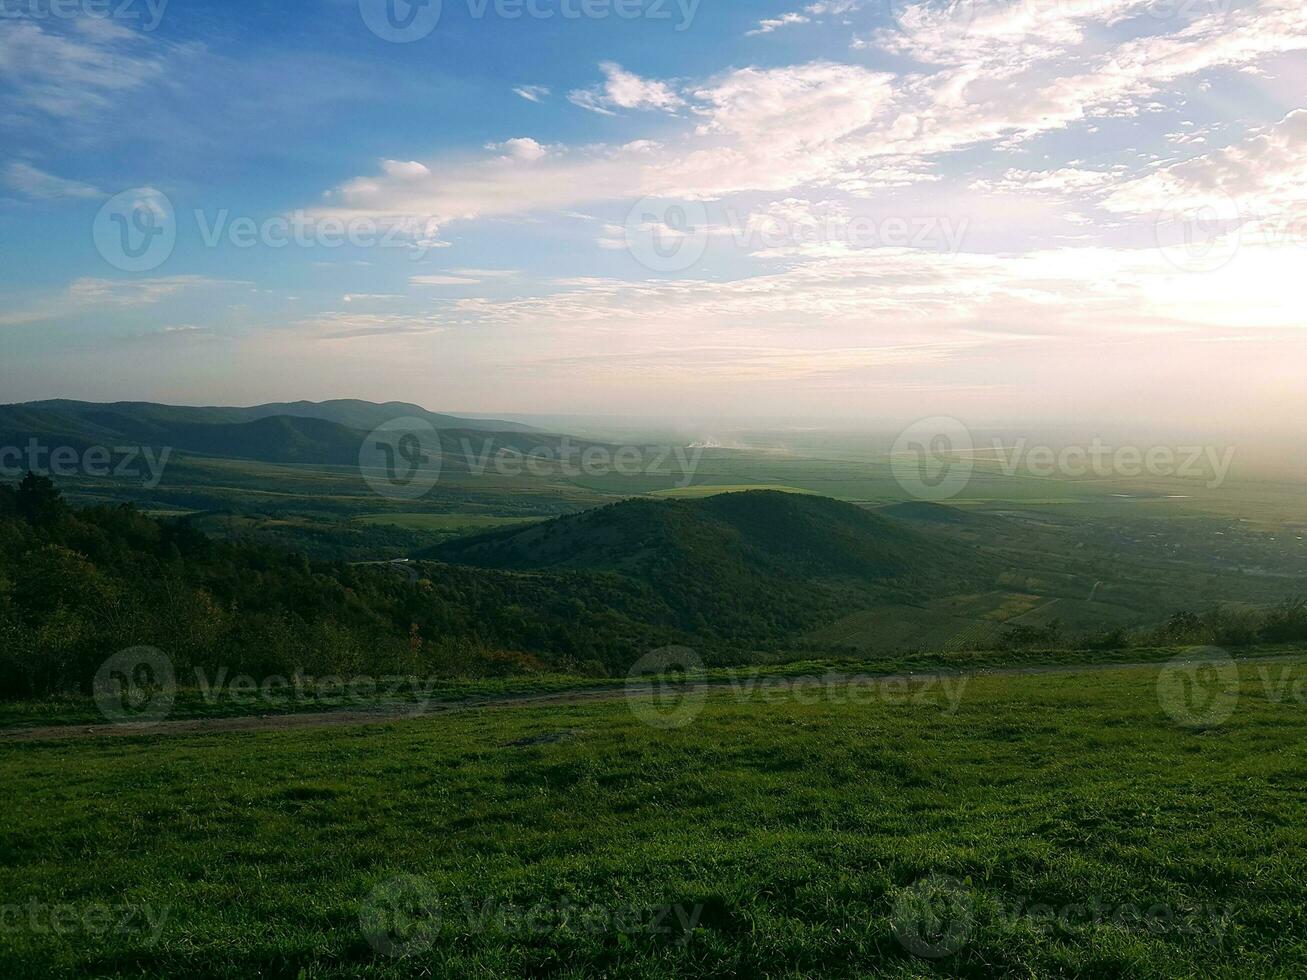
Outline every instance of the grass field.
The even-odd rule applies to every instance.
[[[366,515],[356,518],[360,523],[392,525],[412,530],[449,532],[478,531],[537,522],[543,518],[467,514],[389,513]]]
[[[0,773],[9,803],[0,813],[0,973],[7,977],[184,975],[205,977],[592,976],[1302,976],[1307,970],[1306,656],[1270,664],[1243,663],[1238,681],[1223,681],[1196,728],[1153,668],[1062,675],[978,677],[943,685],[738,685],[679,702],[634,699],[479,711],[370,727],[0,745]]]

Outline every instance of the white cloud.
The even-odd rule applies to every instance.
[[[412,179],[417,179],[431,176],[431,171],[423,164],[416,161],[383,160],[382,165],[383,173],[387,176],[401,180]]]
[[[0,315],[0,326],[12,326],[49,321],[86,312],[151,306],[186,291],[204,288],[233,287],[248,287],[250,283],[215,279],[194,275],[168,277],[114,280],[86,276],[73,281],[61,292],[39,300],[26,309]]]
[[[62,31],[44,27],[32,20],[4,18],[0,22],[0,79],[4,79],[0,98],[23,114],[32,111],[61,118],[84,117],[109,107],[117,98],[161,78],[164,63],[158,56],[144,53],[144,36],[102,18],[82,18],[71,22],[71,26]]]
[[[1062,195],[1099,190],[1120,181],[1120,170],[1106,171],[1095,171],[1068,167],[1056,170],[1041,172],[1010,169],[998,180],[977,180],[972,186],[975,190],[1017,193],[1043,192]]]
[[[501,143],[488,144],[486,149],[498,152],[502,151],[512,159],[529,162],[541,159],[547,154],[547,149],[535,140],[530,138],[521,137],[507,140]]]
[[[105,196],[103,192],[91,185],[58,177],[42,171],[26,163],[14,162],[5,170],[5,182],[12,188],[30,197],[47,200],[65,198],[96,198]]]
[[[606,77],[605,82],[595,88],[576,90],[568,94],[569,101],[585,109],[607,115],[613,115],[615,109],[674,110],[684,105],[684,101],[668,83],[646,79],[625,70],[615,62],[604,62],[600,66]]]
[[[1105,199],[1104,207],[1115,212],[1148,213],[1168,208],[1185,209],[1226,205],[1231,201],[1245,217],[1303,216],[1307,211],[1307,110],[1295,110],[1273,126],[1238,143],[1160,169],[1144,177],[1122,184]]]
[[[537,103],[541,102],[551,94],[551,90],[548,87],[539,85],[525,85],[512,88],[513,92],[526,100]]]
[[[754,36],[771,33],[782,27],[790,25],[809,23],[811,18],[796,12],[789,12],[778,17],[760,20],[756,28],[747,32],[745,36]]]
[[[479,284],[481,280],[477,277],[454,275],[429,274],[431,275],[419,275],[410,277],[409,282],[415,285],[453,286],[464,285],[474,285]]]

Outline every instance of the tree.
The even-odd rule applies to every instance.
[[[54,523],[67,512],[67,508],[59,491],[48,477],[29,471],[18,485],[14,500],[18,515],[29,523],[35,526],[47,526]]]

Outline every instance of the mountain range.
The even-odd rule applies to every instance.
[[[493,434],[497,446],[526,451],[555,443],[560,438],[517,422],[471,418],[431,412],[416,405],[401,402],[375,403],[357,400],[275,403],[249,407],[191,407],[142,402],[97,403],[67,400],[50,400],[0,406],[0,445],[25,446],[32,440],[47,446],[68,446],[80,450],[97,445],[135,445],[171,448],[194,454],[277,463],[356,465],[366,435],[377,427],[398,418],[415,418],[433,427],[446,451],[458,451],[460,440],[476,435]]]

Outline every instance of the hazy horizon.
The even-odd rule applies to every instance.
[[[0,270],[1,387],[8,402],[56,396],[218,404],[349,396],[500,413],[1019,419],[1291,433],[1304,409],[1303,298],[1297,276],[1307,253],[1306,79],[1307,13],[1297,0],[1064,0],[1055,3],[693,2],[580,9],[542,1],[514,13],[503,3],[414,6],[402,28],[381,2],[336,0],[284,10],[237,3],[222,20],[165,3],[130,5],[115,16],[17,9],[0,23],[0,224],[5,262]]]

